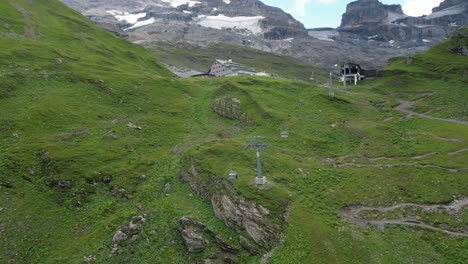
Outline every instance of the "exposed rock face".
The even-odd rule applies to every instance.
[[[259,254],[259,253],[258,249],[251,245],[245,237],[241,236],[240,239],[240,244],[250,255],[254,256]]]
[[[348,4],[347,11],[342,18],[342,24],[338,30],[342,33],[352,33],[363,39],[375,41],[390,41],[398,45],[411,48],[416,46],[425,45],[438,43],[450,35],[450,33],[460,26],[468,24],[468,2],[461,0],[446,0],[438,7],[433,9],[433,13],[431,15],[419,17],[411,17],[404,14],[400,5],[387,5],[383,4],[377,0],[360,0]]]
[[[216,99],[212,102],[211,106],[212,110],[221,116],[231,119],[241,120],[242,121],[248,125],[252,125],[253,121],[241,110],[241,102],[238,98],[224,97],[225,98]]]
[[[353,2],[347,5],[346,13],[342,17],[341,29],[342,28],[352,27],[359,26],[377,24],[386,24],[397,18],[402,18],[406,16],[403,12],[400,5],[385,5],[377,0],[361,0],[359,1]]]
[[[114,235],[112,241],[112,246],[111,253],[114,254],[119,250],[121,242],[125,241],[130,238],[131,242],[137,239],[138,238],[140,226],[145,222],[146,222],[146,218],[143,216],[134,216],[130,222],[126,225],[123,227],[119,228],[115,234]]]
[[[188,228],[181,231],[181,234],[183,238],[188,251],[192,253],[195,252],[201,252],[205,249],[206,245],[206,242],[202,235],[192,228]]]
[[[220,252],[217,254],[222,256],[227,254],[231,254],[236,255],[239,251],[239,249],[227,243],[214,231],[204,224],[195,220],[190,217],[184,216],[177,221],[179,225],[179,230],[186,246],[188,252],[195,253],[204,251],[208,243],[207,238],[208,237],[210,238],[219,246]]]
[[[256,243],[264,248],[269,249],[278,243],[282,232],[282,227],[272,221],[286,222],[284,218],[280,219],[275,219],[266,208],[259,204],[248,200],[239,195],[229,182],[205,175],[200,175],[196,170],[194,164],[183,164],[182,179],[189,182],[193,190],[200,196],[207,201],[211,203],[216,216],[224,222],[229,227],[240,233],[244,232]]]

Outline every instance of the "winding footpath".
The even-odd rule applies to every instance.
[[[426,114],[417,113],[408,109],[413,108],[414,104],[427,98],[427,97],[433,95],[429,93],[430,94],[424,94],[424,97],[415,101],[409,101],[399,100],[397,101],[401,104],[397,106],[394,109],[404,113],[408,114],[408,118],[410,116],[415,116],[428,119],[455,123],[464,125],[468,125],[467,121],[458,120],[456,119],[442,118],[430,116]]]
[[[359,205],[353,205],[342,208],[339,212],[339,215],[347,221],[353,224],[365,227],[365,226],[372,225],[382,230],[387,225],[399,225],[424,228],[445,233],[449,235],[458,237],[461,236],[468,237],[468,233],[462,232],[458,232],[442,229],[434,226],[428,223],[425,223],[417,219],[408,218],[393,220],[371,220],[360,217],[360,212],[371,211],[377,211],[385,213],[404,208],[416,208],[431,212],[446,212],[450,214],[461,214],[464,208],[468,206],[468,197],[454,201],[448,205],[439,204],[429,205],[422,205],[410,203],[404,203],[389,207],[374,207]]]

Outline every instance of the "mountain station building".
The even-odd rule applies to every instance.
[[[233,62],[232,60],[222,60],[216,59],[214,63],[213,63],[209,72],[207,73],[218,77],[227,76],[236,76],[251,75],[255,75],[259,72],[253,69],[238,63]]]

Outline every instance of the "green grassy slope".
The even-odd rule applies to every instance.
[[[0,2],[0,23],[9,25],[0,31],[0,185],[0,263],[82,263],[84,255],[97,257],[94,263],[195,263],[212,256],[216,252],[212,242],[204,253],[187,254],[175,221],[182,216],[189,215],[207,224],[227,241],[238,246],[239,236],[215,217],[211,207],[191,191],[189,185],[180,182],[180,161],[191,157],[201,172],[223,178],[231,162],[239,173],[239,179],[232,184],[245,197],[258,201],[274,213],[282,209],[285,201],[290,201],[292,208],[290,222],[285,230],[285,241],[271,257],[271,263],[367,263],[371,262],[392,263],[466,263],[467,240],[428,230],[393,226],[381,231],[373,227],[361,228],[345,222],[338,215],[339,209],[350,204],[388,205],[397,202],[433,203],[446,202],[468,194],[466,163],[467,153],[447,154],[468,147],[467,125],[419,118],[408,118],[391,108],[396,104],[394,93],[402,94],[398,87],[386,86],[394,80],[392,76],[347,90],[338,89],[336,99],[328,98],[326,89],[301,82],[263,78],[177,79],[146,50],[98,29],[83,17],[56,1],[25,1]],[[394,158],[381,163],[416,162],[420,165],[435,165],[459,170],[454,172],[432,167],[398,166],[390,168],[357,166],[341,167],[322,163],[319,159],[344,155]],[[262,135],[272,146],[263,153],[264,170],[272,187],[267,190],[259,190],[252,183],[255,172],[255,152],[245,149],[248,137]],[[115,256],[110,255],[112,235],[138,213],[148,216],[137,241],[126,241]],[[253,123],[223,118],[210,109],[213,99],[232,97],[240,99],[242,109]],[[467,221],[438,215],[423,215],[442,226],[447,222],[454,228],[463,228]],[[435,91],[446,85],[461,91],[466,78],[457,79],[450,75]],[[238,259],[238,263],[258,263],[260,258],[243,253]],[[399,69],[401,80],[414,73],[405,70],[406,65],[393,65],[395,74]],[[280,139],[279,131],[289,129],[290,139]],[[406,91],[420,91],[418,87],[405,83]],[[429,152],[438,153],[421,159],[412,158]],[[458,59],[451,53],[444,53],[444,60]],[[375,162],[353,158],[364,165]],[[172,184],[171,192],[165,193],[166,183]],[[304,100],[305,106],[299,106],[298,100]],[[418,98],[410,93],[405,98]]]
[[[432,93],[432,96],[416,105],[415,109],[421,113],[432,110],[431,114],[438,117],[451,118],[455,118],[463,120],[468,120],[468,104],[466,98],[468,98],[468,77],[468,69],[466,56],[456,55],[455,53],[462,47],[468,47],[468,28],[464,27],[456,32],[452,38],[438,45],[426,52],[407,59],[403,58],[396,59],[388,66],[385,77],[378,81],[375,88],[380,92],[388,94],[393,93],[402,98],[412,98],[416,97],[422,93]]]
[[[260,71],[281,76],[285,78],[299,80],[316,83],[325,83],[327,79],[326,71],[319,67],[312,66],[292,57],[277,55],[270,53],[243,46],[224,44],[215,44],[205,47],[181,43],[173,45],[162,42],[152,43],[148,47],[163,63],[178,67],[192,69],[202,72],[208,72],[215,59],[231,59]]]

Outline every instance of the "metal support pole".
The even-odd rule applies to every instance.
[[[260,178],[264,177],[262,175],[262,168],[260,154],[260,147],[258,146],[256,147],[257,163],[257,178]]]
[[[329,74],[329,95],[332,97],[334,97],[333,85],[332,80],[332,71],[330,71]]]

